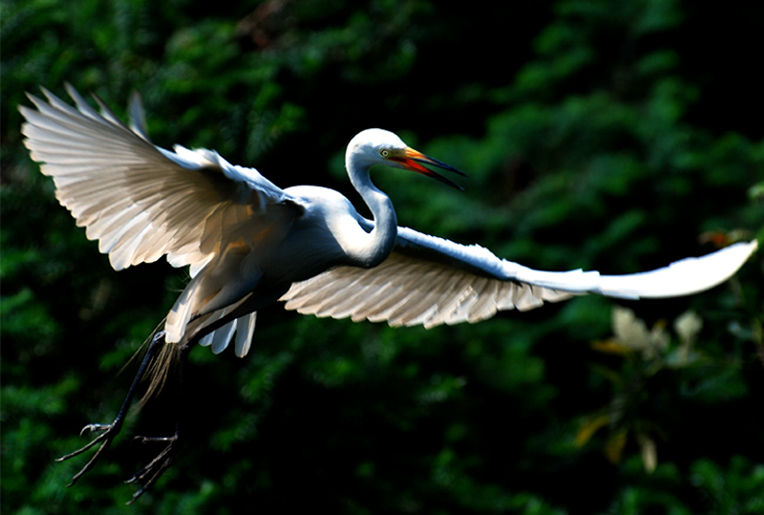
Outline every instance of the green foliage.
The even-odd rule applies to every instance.
[[[322,511],[337,513],[758,513],[764,510],[764,440],[758,419],[764,387],[764,264],[760,252],[731,282],[695,297],[635,303],[586,296],[526,313],[505,313],[479,325],[407,329],[303,317],[274,308],[261,312],[252,351],[245,360],[196,348],[191,355],[185,405],[188,442],[176,465],[133,506],[123,506],[135,489],[122,483],[158,451],[132,441],[132,436],[171,433],[178,401],[173,385],[131,418],[105,459],[72,488],[65,488],[87,456],[59,464],[51,460],[84,444],[79,427],[113,418],[137,365],[131,359],[168,310],[189,276],[161,263],[115,273],[55,199],[51,181],[41,175],[23,147],[17,106],[42,85],[61,95],[64,81],[101,96],[121,117],[131,90],[142,93],[154,142],[214,148],[233,163],[256,167],[279,186],[323,183],[354,197],[342,170],[344,144],[360,129],[378,125],[401,133],[408,143],[467,172],[464,194],[393,172],[377,172],[374,180],[393,197],[401,224],[466,243],[478,242],[506,258],[540,269],[592,268],[611,274],[641,271],[739,239],[764,238],[764,144],[759,119],[764,85],[756,74],[762,7],[656,0],[599,3],[573,0],[472,9],[426,0],[210,2],[125,0],[9,0],[0,5],[2,104],[0,108],[1,174],[2,497],[2,513],[236,513],[244,505],[261,512]]]

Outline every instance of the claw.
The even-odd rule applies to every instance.
[[[101,455],[113,440],[119,432],[121,428],[121,423],[117,422],[111,424],[90,424],[85,426],[80,433],[80,437],[87,431],[93,432],[96,431],[104,431],[80,449],[56,459],[57,462],[62,462],[79,455],[83,453],[96,445],[100,442],[101,444],[96,452],[77,474],[73,476],[72,480],[66,487],[71,487],[86,473],[92,468]]]
[[[177,444],[179,440],[179,433],[177,432],[172,437],[149,437],[137,436],[135,440],[139,440],[143,443],[156,442],[169,442],[167,446],[148,464],[129,479],[124,482],[128,484],[138,484],[142,487],[134,493],[132,499],[125,504],[129,505],[136,501],[141,495],[151,487],[172,464],[177,450]]]
[[[139,441],[144,444],[154,442],[175,442],[178,438],[178,434],[168,437],[157,437],[135,436],[133,440]]]
[[[111,428],[113,424],[88,424],[80,431],[79,436],[82,437],[85,433],[87,431],[91,432],[107,430]]]

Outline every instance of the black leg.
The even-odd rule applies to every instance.
[[[131,386],[125,399],[114,421],[110,424],[89,424],[82,429],[81,434],[87,431],[101,433],[85,446],[56,460],[61,462],[79,455],[100,443],[101,444],[97,451],[79,472],[73,478],[68,487],[74,485],[84,474],[90,470],[113,440],[119,433],[139,383],[145,374],[149,364],[164,340],[165,332],[160,330],[152,339]]]
[[[135,437],[143,443],[158,442],[166,442],[167,444],[163,450],[147,465],[126,482],[140,485],[140,489],[134,493],[132,499],[126,504],[131,504],[136,500],[157,481],[166,470],[172,465],[179,446],[181,431],[181,420],[183,412],[183,392],[184,370],[191,345],[187,343],[181,346],[180,351],[178,370],[178,376],[180,381],[178,411],[175,434],[169,437],[147,437],[141,436]]]

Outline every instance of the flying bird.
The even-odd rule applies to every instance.
[[[700,258],[688,258],[649,272],[611,276],[592,271],[541,272],[500,258],[479,245],[466,246],[399,226],[392,201],[370,180],[370,169],[377,164],[412,171],[460,188],[431,167],[462,175],[457,169],[408,147],[396,134],[380,129],[363,130],[350,141],[344,159],[349,179],[373,215],[373,221],[359,215],[349,200],[335,190],[314,186],[299,186],[281,189],[254,169],[231,164],[214,151],[175,146],[169,151],[150,143],[139,98],[135,94],[129,105],[130,125],[124,124],[97,96],[98,113],[67,83],[66,88],[76,108],[42,88],[46,100],[28,95],[36,109],[20,106],[26,146],[44,174],[53,177],[57,199],[71,214],[116,270],[165,257],[175,267],[189,266],[191,280],[168,314],[163,329],[153,336],[134,381],[114,423],[88,425],[82,430],[99,433],[88,445],[60,459],[72,458],[100,443],[99,448],[71,483],[89,471],[119,431],[137,385],[152,363],[159,363],[153,385],[162,382],[162,374],[177,357],[180,376],[191,344],[209,345],[216,354],[231,346],[237,356],[244,357],[250,349],[258,310],[277,301],[299,313],[388,323],[392,326],[433,326],[485,320],[501,310],[525,310],[589,293],[628,299],[653,298],[687,295],[709,289],[732,276],[756,249],[758,242],[738,243]],[[160,454],[129,481],[141,485],[133,500],[149,488],[173,461],[180,432],[176,431]]]

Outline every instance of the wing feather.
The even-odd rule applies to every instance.
[[[546,272],[534,270],[512,262],[500,259],[486,249],[475,245],[466,246],[404,228],[399,228],[396,246],[390,256],[379,266],[367,269],[344,266],[332,269],[309,280],[294,284],[281,299],[287,308],[305,314],[338,318],[350,317],[354,321],[368,320],[374,322],[387,321],[391,326],[408,325],[422,325],[427,328],[443,324],[472,323],[492,317],[499,311],[513,309],[524,311],[541,306],[545,302],[555,302],[590,293],[630,299],[686,295],[707,289],[729,278],[757,248],[757,242],[739,243],[700,258],[688,258],[649,272],[616,276],[604,276],[595,271]],[[372,223],[361,220],[362,225],[369,231]]]
[[[57,199],[74,215],[78,226],[85,226],[88,239],[99,240],[99,251],[108,254],[113,267],[118,270],[143,262],[153,262],[164,254],[173,266],[191,265],[195,271],[209,261],[211,253],[220,246],[227,223],[249,221],[253,231],[260,231],[276,217],[282,220],[286,212],[294,210],[294,200],[255,170],[232,165],[213,152],[206,150],[189,150],[176,145],[173,152],[153,146],[146,137],[140,103],[133,100],[130,109],[136,129],[130,129],[96,96],[101,113],[90,106],[74,89],[67,85],[67,91],[74,101],[76,109],[43,88],[45,100],[28,95],[35,108],[19,107],[26,120],[21,129],[33,159],[41,163],[41,172],[54,178]]]

